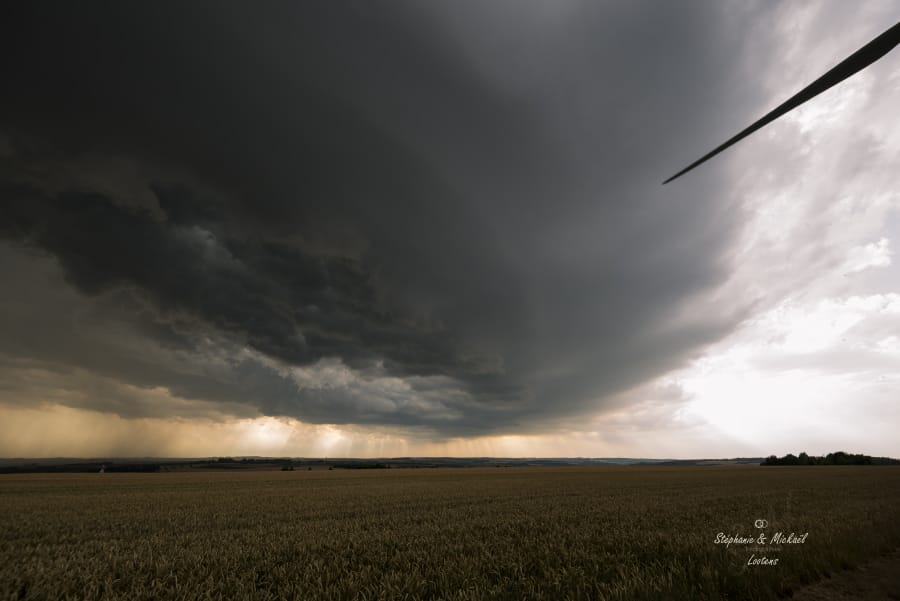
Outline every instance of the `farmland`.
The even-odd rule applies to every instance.
[[[778,467],[730,466],[724,467],[499,468],[200,473],[3,475],[0,483],[0,599],[578,599],[775,599],[838,571],[887,554],[900,546],[900,467]],[[754,538],[754,544],[716,542],[720,534],[738,540]]]

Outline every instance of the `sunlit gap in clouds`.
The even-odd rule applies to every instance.
[[[615,436],[622,424],[616,419],[595,421],[588,425],[593,431],[571,430],[554,434],[504,435],[446,439],[436,441],[416,432],[405,436],[389,429],[377,430],[370,427],[308,424],[289,418],[226,418],[220,421],[149,418],[126,419],[112,414],[57,405],[44,405],[38,409],[0,405],[0,456],[165,457],[268,456],[311,457],[391,457],[414,456],[507,457],[570,456],[625,456],[635,449],[633,439]],[[652,448],[668,450],[675,457],[679,442],[677,435],[666,439],[665,432],[646,430],[654,435],[652,442],[646,440],[639,446],[648,454]],[[630,434],[646,432],[639,426],[630,430]]]

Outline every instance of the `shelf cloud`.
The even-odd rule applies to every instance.
[[[48,403],[132,419],[228,420],[264,417],[387,431],[431,441],[510,435],[538,435],[622,408],[632,392],[685,365],[727,337],[761,306],[759,294],[715,296],[733,284],[736,251],[753,211],[734,187],[733,163],[721,162],[663,189],[658,182],[695,151],[727,134],[769,102],[769,91],[753,82],[759,66],[773,60],[780,8],[761,3],[738,7],[709,2],[601,4],[569,1],[475,5],[348,2],[320,4],[167,3],[143,6],[26,4],[2,8],[0,47],[5,92],[0,99],[0,260],[6,282],[0,314],[1,403],[30,410]]]

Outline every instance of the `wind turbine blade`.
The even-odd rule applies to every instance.
[[[855,52],[809,85],[745,129],[702,157],[663,182],[664,185],[683,175],[774,120],[858,72],[878,60],[900,43],[900,21],[892,27]]]

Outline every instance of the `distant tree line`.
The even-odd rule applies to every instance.
[[[789,454],[779,458],[775,454],[768,457],[760,464],[765,466],[778,465],[895,465],[900,464],[900,460],[884,457],[873,457],[862,454],[853,454],[840,451],[822,456],[810,456],[803,451],[799,455]]]
[[[132,463],[115,463],[82,462],[78,463],[54,464],[32,464],[5,466],[0,466],[0,474],[19,473],[97,473],[136,472],[140,473],[159,472],[162,466],[157,463],[136,462]]]

